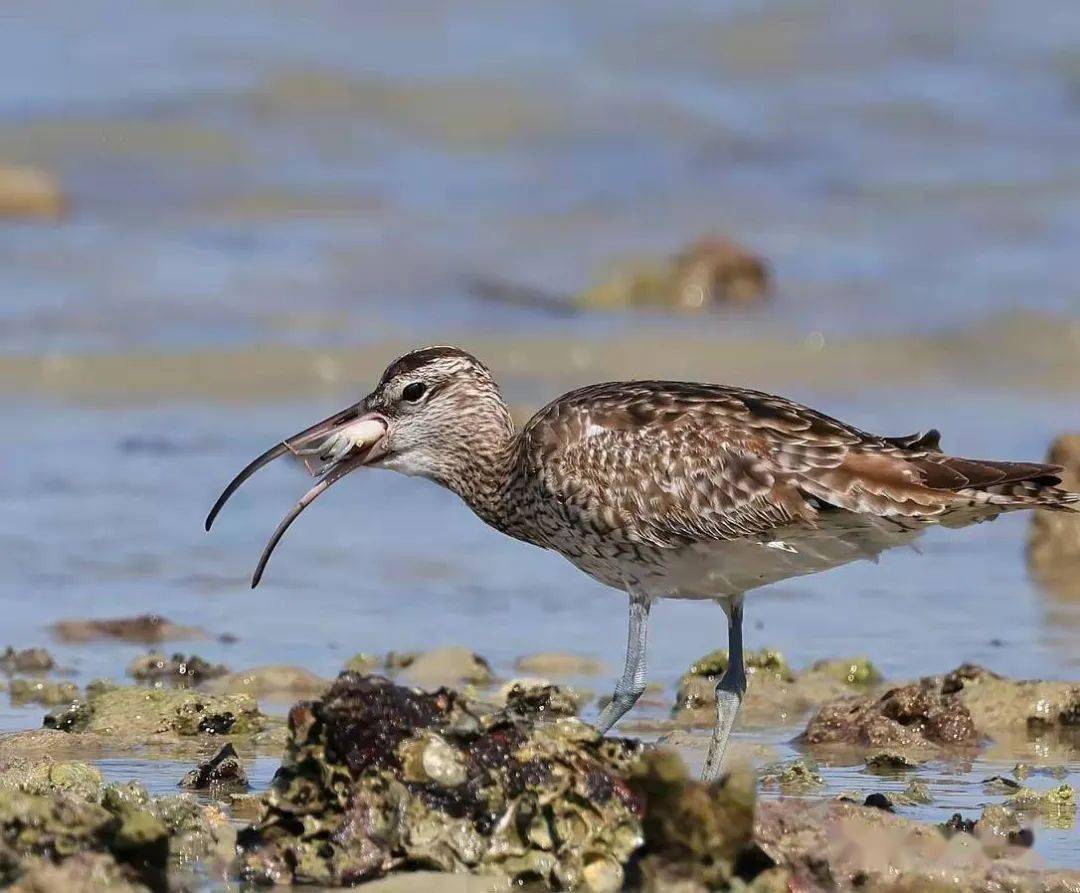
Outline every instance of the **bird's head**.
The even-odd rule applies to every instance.
[[[483,458],[502,448],[513,434],[513,425],[490,371],[472,355],[455,347],[429,347],[410,352],[393,361],[385,370],[373,391],[359,402],[275,445],[244,468],[225,489],[206,518],[207,531],[230,496],[258,469],[288,452],[301,459],[318,481],[282,521],[267,545],[251,583],[257,585],[272,551],[292,521],[329,486],[359,467],[381,467],[434,480],[470,500],[475,489],[482,485]]]

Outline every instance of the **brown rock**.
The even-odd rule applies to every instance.
[[[761,299],[768,294],[770,277],[767,263],[749,250],[724,237],[711,236],[701,239],[667,260],[645,260],[624,264],[614,270],[609,277],[574,297],[573,304],[590,309],[616,309],[653,308],[695,313],[726,304],[747,304]]]
[[[205,680],[225,675],[228,671],[224,665],[215,665],[196,655],[185,655],[177,653],[170,657],[158,652],[152,652],[134,659],[127,668],[127,673],[137,680],[160,685],[166,683],[181,687],[191,687]]]
[[[646,891],[726,889],[751,838],[755,783],[750,773],[733,774],[710,786],[689,779],[679,757],[668,751],[644,751],[639,741],[602,736],[576,718],[548,716],[547,704],[522,691],[497,712],[446,689],[429,693],[396,685],[386,679],[345,672],[319,701],[298,703],[290,712],[287,750],[257,823],[240,833],[241,879],[258,883],[356,884],[391,872],[422,867],[446,872],[493,875],[501,879],[501,888],[576,889],[607,893],[627,887]]]
[[[1045,511],[1033,512],[1027,548],[1028,566],[1033,576],[1048,588],[1066,595],[1080,597],[1080,514]],[[1060,435],[1052,444],[1046,462],[1063,466],[1062,487],[1080,493],[1080,433]]]
[[[160,615],[148,614],[125,618],[97,619],[67,619],[56,622],[51,628],[53,633],[59,640],[67,642],[85,642],[103,639],[112,639],[149,644],[170,640],[205,638],[205,632],[197,628],[175,624]]]
[[[853,690],[865,691],[874,684],[863,676],[863,669],[872,665],[861,659],[837,662],[820,662],[808,671],[796,674],[787,664],[782,654],[774,649],[765,648],[745,654],[748,691],[740,715],[740,722],[747,725],[782,725],[798,721],[812,708],[848,694]],[[693,663],[679,680],[672,719],[681,726],[711,728],[715,721],[715,687],[727,665],[727,650],[720,649],[703,656]],[[849,676],[860,680],[854,683],[848,681]]]
[[[769,271],[765,261],[742,246],[724,237],[710,236],[696,242],[675,258],[673,284],[676,305],[683,310],[693,310],[725,303],[752,303],[766,296],[769,286]]]
[[[939,746],[972,745],[979,743],[980,737],[970,713],[957,695],[941,694],[931,677],[915,683],[892,689],[883,694],[844,699],[825,705],[810,721],[801,738],[806,744],[842,744],[879,748],[919,748]]]
[[[188,790],[210,791],[215,793],[230,792],[245,792],[248,787],[248,778],[232,743],[227,743],[210,759],[200,764],[182,779],[179,786]]]
[[[298,697],[318,695],[329,687],[331,682],[303,668],[286,665],[265,665],[244,671],[227,674],[211,680],[204,686],[205,690],[215,693],[228,694],[246,693],[254,697],[268,697],[281,696]]]
[[[945,834],[940,826],[919,823],[887,811],[843,801],[817,802],[788,798],[758,804],[754,837],[763,854],[789,875],[788,884],[779,889],[802,890],[863,890],[907,892],[947,890],[968,892],[996,890],[1029,891],[1070,891],[1080,886],[1080,873],[1073,871],[1040,871],[1024,861],[1003,858],[1000,839],[981,840],[973,823]],[[1016,837],[1015,851],[1022,852],[1024,838]]]
[[[46,649],[37,647],[18,650],[9,645],[0,655],[0,670],[8,674],[30,672],[43,672],[53,669],[55,665],[54,659]]]
[[[996,730],[1012,729],[1038,732],[1059,729],[1080,728],[1080,683],[1034,680],[1010,680],[976,664],[964,664],[942,677],[939,688],[944,694],[957,696],[968,709],[978,728],[984,732],[992,733]]]
[[[459,647],[440,647],[418,654],[405,664],[402,673],[404,678],[418,685],[432,687],[444,684],[451,684],[464,682],[485,683],[494,679],[490,665],[484,658],[465,648]]]
[[[63,216],[66,210],[66,203],[59,182],[50,174],[37,168],[0,164],[0,217],[33,217],[55,219]]]
[[[563,652],[547,652],[523,656],[516,661],[515,670],[519,673],[544,677],[590,676],[605,673],[606,669],[602,661],[595,658]]]

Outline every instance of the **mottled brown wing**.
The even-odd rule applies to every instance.
[[[816,510],[797,488],[797,477],[811,469],[837,467],[850,447],[860,441],[862,433],[787,401],[752,392],[690,383],[639,382],[598,385],[568,394],[538,413],[524,433],[533,473],[570,522],[611,538],[660,546],[676,545],[691,541],[724,540],[761,533],[801,518],[812,524]]]
[[[786,399],[754,391],[703,384],[646,381],[597,385],[570,393],[542,410],[527,426],[523,439],[534,476],[571,523],[614,539],[663,546],[757,535],[798,520],[812,525],[821,507],[834,507],[890,518],[933,518],[955,507],[1012,504],[1053,483],[1053,467],[1022,463],[975,462],[942,455],[937,432],[887,438],[865,432]]]

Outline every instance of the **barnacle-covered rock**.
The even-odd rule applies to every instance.
[[[883,678],[881,674],[869,658],[863,657],[828,659],[815,662],[810,669],[810,673],[818,673],[838,680],[854,688],[867,687],[880,683]]]
[[[427,868],[500,874],[553,887],[580,885],[586,868],[598,855],[623,865],[640,842],[639,805],[621,776],[640,751],[634,742],[601,739],[594,730],[573,718],[537,723],[535,707],[526,698],[512,699],[504,710],[490,714],[446,689],[425,693],[397,686],[384,679],[344,672],[321,701],[296,705],[290,713],[290,740],[263,819],[240,837],[245,852],[243,876],[256,881],[297,880],[331,885],[353,883],[394,870]]]
[[[229,858],[234,848],[236,833],[224,812],[212,806],[202,804],[190,793],[153,798],[142,784],[132,781],[127,783],[109,785],[103,789],[100,801],[105,808],[118,815],[144,812],[164,827],[169,837],[168,856],[169,866],[174,869],[187,867],[197,860],[205,861],[216,854],[221,862]]]
[[[196,655],[186,655],[177,652],[170,657],[158,652],[150,652],[134,659],[127,668],[127,674],[139,681],[152,683],[159,686],[168,685],[179,687],[192,687],[205,680],[223,676],[229,671],[224,665],[213,664]]]
[[[364,652],[358,652],[348,659],[343,666],[343,670],[361,673],[367,673],[372,671],[380,664],[380,658],[375,655]]]
[[[815,706],[851,693],[853,688],[864,691],[872,685],[875,672],[869,662],[855,659],[819,663],[809,670],[799,673],[793,671],[779,651],[764,648],[744,655],[748,692],[740,715],[741,721],[751,724],[782,724],[795,721]],[[728,652],[719,648],[695,661],[679,680],[672,718],[681,725],[711,728],[715,721],[715,688],[728,663]]]
[[[246,791],[248,787],[248,778],[232,743],[226,743],[214,756],[200,764],[194,769],[187,773],[180,783],[180,787],[190,790],[205,790],[217,794]]]
[[[9,762],[0,772],[0,789],[14,789],[33,794],[65,792],[85,800],[98,801],[101,792],[102,776],[97,768],[87,763],[75,761],[56,761],[48,757],[42,759],[20,758]]]
[[[872,694],[840,700],[824,705],[810,721],[800,738],[809,745],[839,744],[892,749],[929,748],[946,745],[977,745],[981,737],[966,706],[955,694],[943,694],[931,676],[919,682],[891,689],[880,695]]]
[[[1006,802],[1007,806],[1019,812],[1040,813],[1047,823],[1060,827],[1070,827],[1074,824],[1077,807],[1076,791],[1067,783],[1048,790],[1037,790],[1021,785]]]
[[[137,881],[153,889],[164,889],[168,854],[168,838],[165,826],[147,811],[133,806],[113,811],[103,805],[63,792],[36,794],[10,789],[0,791],[0,841],[6,850],[0,873],[10,880],[17,880],[43,861],[57,866],[73,856],[89,853],[108,854],[117,864],[116,879]]]
[[[814,764],[802,759],[797,759],[784,763],[775,763],[763,766],[760,772],[760,783],[764,789],[778,788],[785,792],[798,791],[808,791],[824,787],[824,781]]]
[[[920,761],[910,754],[897,750],[878,750],[866,756],[865,763],[869,772],[880,775],[892,775],[912,770],[918,767]]]
[[[211,680],[203,686],[206,691],[223,694],[245,693],[257,698],[290,698],[317,696],[329,687],[330,681],[303,668],[286,665],[265,665],[227,674]]]
[[[0,671],[9,674],[31,672],[45,672],[52,669],[55,665],[54,659],[46,649],[37,647],[18,650],[8,645],[0,655]]]
[[[730,875],[732,854],[748,839],[753,809],[752,781],[734,798],[722,784],[711,790],[688,780],[676,757],[643,757],[639,742],[600,736],[592,727],[552,709],[550,698],[532,689],[510,694],[505,707],[494,711],[444,688],[430,693],[398,686],[383,678],[344,672],[320,701],[298,703],[289,714],[289,743],[260,820],[240,834],[243,879],[259,883],[305,882],[326,885],[352,884],[396,871],[432,870],[486,874],[543,888],[605,891],[622,888],[631,861],[650,855],[656,872],[678,853],[695,853],[708,877]],[[655,839],[646,841],[647,827],[655,827]],[[693,826],[693,840],[682,839]]]
[[[574,716],[578,714],[590,697],[588,693],[569,687],[541,681],[523,680],[508,681],[496,694],[495,700],[498,706],[534,714],[538,717]]]
[[[148,893],[151,888],[133,879],[129,867],[119,863],[111,854],[96,852],[80,852],[58,863],[45,858],[12,859],[8,853],[9,863],[19,878],[6,888],[11,893]],[[0,862],[6,858],[0,851]]]
[[[70,703],[77,699],[79,692],[78,687],[74,682],[43,679],[13,678],[9,684],[9,696],[13,704],[38,703],[44,705],[54,705]]]
[[[1023,729],[1035,733],[1058,730],[1080,729],[1080,684],[1069,682],[1007,679],[977,664],[964,664],[937,680],[940,692],[958,697],[970,712],[978,729],[992,734],[994,730]]]
[[[758,876],[762,881],[777,871],[788,871],[789,883],[772,889],[893,891],[900,893],[953,890],[968,893],[1004,890],[1028,893],[1075,890],[1080,878],[1080,872],[1045,870],[1022,858],[1001,858],[1009,853],[1020,854],[1031,844],[1032,835],[1008,816],[988,808],[977,823],[958,814],[942,826],[920,823],[886,810],[838,800],[817,802],[801,798],[785,798],[761,803],[757,811],[755,839],[762,851],[778,868]]]
[[[144,740],[165,740],[179,736],[192,736],[201,734],[240,735],[258,732],[267,725],[266,717],[260,712],[254,699],[247,695],[215,695],[187,690],[167,690],[123,687],[99,692],[89,698],[48,714],[45,719],[46,727],[70,731],[99,732],[125,739]]]
[[[704,709],[711,715],[715,708],[715,687],[728,665],[728,653],[726,649],[716,649],[695,661],[679,679],[676,698],[676,713]],[[749,688],[757,688],[763,683],[791,683],[795,677],[780,651],[765,648],[747,653],[744,660]]]
[[[893,795],[895,801],[901,805],[924,805],[933,802],[933,796],[928,785],[924,782],[914,778],[902,791]]]
[[[701,892],[729,888],[741,860],[755,850],[752,844],[755,808],[755,779],[751,772],[732,773],[709,785],[688,779],[685,766],[673,751],[649,751],[630,769],[629,786],[641,804],[641,830],[644,842],[631,867],[630,887],[648,892],[679,890]],[[768,866],[766,861],[756,865],[743,867],[740,873],[746,880]]]

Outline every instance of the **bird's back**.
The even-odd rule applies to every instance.
[[[834,530],[853,530],[871,522],[875,530],[895,530],[901,543],[929,522],[964,524],[990,517],[1005,509],[1029,507],[1066,508],[1080,498],[1056,488],[1058,467],[1040,464],[970,460],[941,453],[937,433],[896,437],[874,435],[786,399],[751,390],[699,383],[643,381],[598,384],[567,393],[539,411],[518,434],[516,488],[521,496],[515,511],[529,515],[533,541],[566,554],[573,562],[658,560],[668,550],[684,550],[737,541],[774,544],[776,531],[798,531],[824,545]],[[885,549],[890,538],[873,535],[868,540]],[[867,549],[853,548],[851,557],[867,557]],[[866,542],[865,529],[855,538]]]

